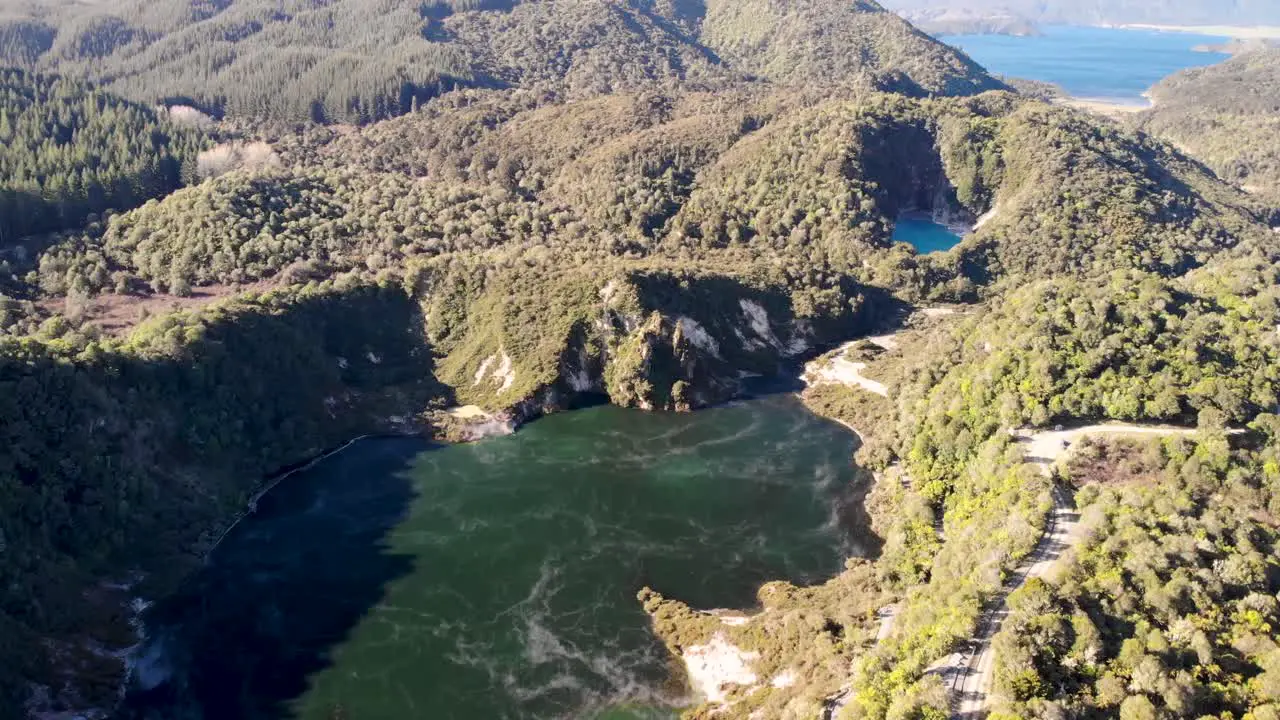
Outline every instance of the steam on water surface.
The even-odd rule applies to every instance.
[[[846,430],[811,415],[789,396],[772,396],[688,415],[655,414],[600,407],[542,419],[515,435],[440,449],[412,440],[366,441],[288,481],[262,501],[259,512],[231,534],[187,592],[166,602],[152,621],[148,691],[135,694],[131,713],[156,717],[352,719],[590,717],[667,717],[689,698],[667,652],[652,633],[635,595],[644,585],[702,608],[750,607],[759,584],[771,579],[818,582],[837,572],[865,532],[852,503],[854,439]]]

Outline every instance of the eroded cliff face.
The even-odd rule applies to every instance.
[[[634,270],[597,277],[566,273],[536,295],[525,294],[525,280],[514,275],[490,277],[470,297],[460,297],[451,289],[467,285],[454,275],[429,279],[424,286],[430,339],[439,357],[440,378],[453,389],[459,401],[509,418],[516,424],[541,413],[562,409],[588,396],[606,396],[613,404],[644,409],[685,411],[725,401],[740,392],[743,377],[776,374],[782,366],[866,328],[881,309],[868,300],[869,292],[844,279],[818,287],[793,284],[782,278],[746,279],[704,271]]]
[[[672,306],[660,307],[644,280],[629,285],[637,301],[633,306],[605,306],[610,319],[605,368],[605,388],[614,404],[650,410],[689,410],[725,401],[739,392],[743,377],[776,373],[784,362],[799,356],[820,342],[808,320],[796,317],[788,298],[780,294],[743,287],[717,298],[717,304],[697,301],[698,290]],[[715,286],[723,283],[722,279],[715,278],[704,281]]]

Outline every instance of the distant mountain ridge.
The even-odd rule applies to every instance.
[[[815,84],[851,83],[916,95],[967,95],[1001,86],[958,50],[942,45],[870,0],[735,1],[727,0],[451,0],[423,3],[416,0],[219,0],[194,4],[185,0],[128,0],[108,6],[57,0],[0,0],[0,64],[93,78],[133,100],[191,105],[215,114],[326,122],[364,122],[399,115],[453,87],[531,87],[573,98],[657,86],[713,88],[750,80]]]
[[[961,10],[984,15],[1014,15],[1035,23],[1089,25],[1139,23],[1178,25],[1280,25],[1280,4],[1269,0],[959,0],[885,0],[884,5],[893,11],[910,12],[929,10]]]
[[[966,9],[933,8],[919,10],[903,11],[903,17],[920,29],[932,35],[994,34],[1026,37],[1042,34],[1036,23],[1019,15],[998,11],[989,12]]]

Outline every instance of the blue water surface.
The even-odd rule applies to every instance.
[[[934,222],[928,218],[905,215],[897,220],[893,234],[893,241],[910,243],[919,253],[924,254],[947,251],[959,243],[962,238],[944,225]]]
[[[994,74],[1056,83],[1074,97],[1144,104],[1143,93],[1160,80],[1180,70],[1215,64],[1227,58],[1226,54],[1194,51],[1196,45],[1224,43],[1227,38],[1186,33],[1131,29],[1068,26],[1046,26],[1039,37],[1018,37],[995,35],[940,36],[941,40],[961,49]]]

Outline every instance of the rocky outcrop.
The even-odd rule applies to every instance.
[[[586,398],[608,397],[613,404],[650,410],[685,411],[725,401],[739,393],[743,377],[776,374],[780,368],[865,328],[877,311],[866,290],[844,279],[824,288],[796,287],[782,279],[745,279],[712,272],[656,270],[632,270],[598,278],[568,273],[554,280],[557,291],[552,297],[524,298],[518,288],[524,281],[515,277],[487,278],[485,287],[463,300],[427,289],[428,328],[439,359],[440,377],[454,389],[457,399],[517,424],[541,414],[570,407]],[[464,308],[459,316],[445,318],[446,306],[451,309]]]
[[[874,579],[874,564],[851,559],[842,573],[820,585],[800,588],[785,582],[769,582],[758,590],[756,606],[748,610],[699,610],[646,587],[637,594],[656,634],[679,660],[699,705],[687,714],[692,717],[819,718],[826,699],[837,693],[846,681],[852,660],[874,642],[881,626],[876,610],[885,606],[887,600]]]
[[[782,294],[759,291],[719,277],[697,278],[686,290],[692,297],[667,295],[663,286],[672,277],[647,275],[630,279],[629,302],[606,307],[611,333],[605,381],[606,389],[613,403],[645,409],[688,410],[724,401],[739,392],[744,375],[775,373],[780,365],[806,351],[814,341],[812,326],[798,318]],[[674,305],[669,304],[674,296],[682,299]]]

